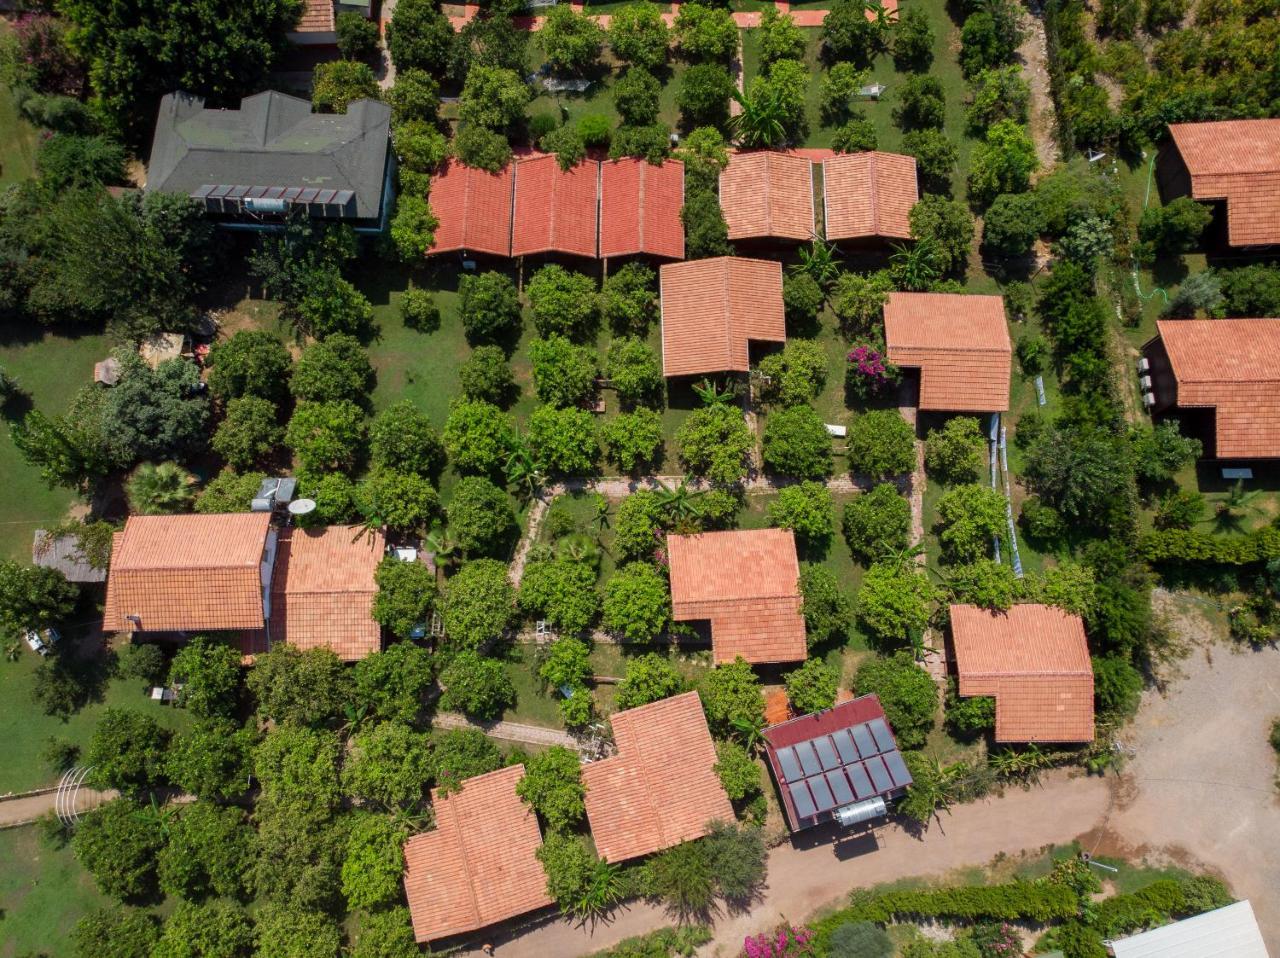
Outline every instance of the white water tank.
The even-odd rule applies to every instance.
[[[884,799],[880,795],[863,801],[836,809],[835,817],[842,827],[848,827],[886,815],[887,809]]]

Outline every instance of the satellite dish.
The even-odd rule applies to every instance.
[[[296,516],[304,515],[314,511],[317,505],[315,501],[311,499],[303,498],[292,501],[288,504],[287,509],[290,514]]]

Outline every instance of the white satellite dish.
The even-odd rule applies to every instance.
[[[315,510],[317,505],[315,501],[311,499],[303,498],[292,501],[288,504],[287,509],[290,514],[295,516],[299,516],[307,514]]]

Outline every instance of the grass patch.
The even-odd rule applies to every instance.
[[[564,727],[556,699],[544,692],[541,680],[537,674],[537,655],[538,647],[536,643],[515,643],[504,658],[506,671],[516,689],[517,698],[515,707],[506,711],[502,718],[507,721],[560,729]]]
[[[80,867],[70,848],[51,849],[39,842],[35,827],[28,826],[0,831],[0,860],[6,864],[0,871],[0,958],[12,958],[26,954],[67,955],[71,953],[70,933],[78,919],[92,910],[107,905],[108,901],[97,889],[88,873]]]
[[[1,86],[0,91],[0,185],[18,183],[31,177],[34,173],[39,131],[19,115],[13,91],[9,86]],[[0,30],[8,32],[9,26],[3,25]]]

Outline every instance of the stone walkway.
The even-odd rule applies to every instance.
[[[540,746],[560,745],[578,751],[582,750],[579,741],[570,733],[560,730],[524,724],[501,721],[486,723],[474,721],[459,713],[437,712],[432,723],[434,727],[453,729],[471,728],[484,732],[488,737]]]

